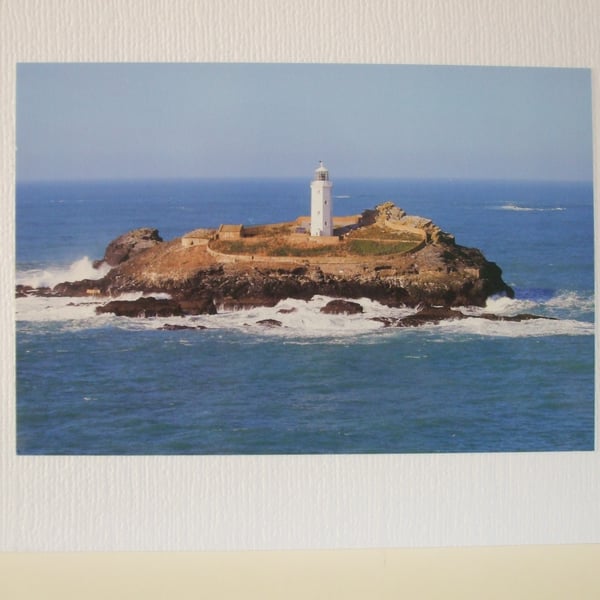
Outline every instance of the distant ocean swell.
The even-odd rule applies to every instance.
[[[493,208],[497,210],[502,210],[522,212],[558,212],[565,211],[567,208],[559,207],[536,207],[522,206],[512,203],[508,203]]]

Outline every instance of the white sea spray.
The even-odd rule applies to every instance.
[[[53,287],[58,284],[64,282],[73,282],[85,279],[97,280],[102,278],[110,271],[110,267],[104,263],[98,268],[94,268],[93,263],[86,255],[67,266],[61,266],[49,267],[42,269],[33,269],[16,272],[16,283],[19,285],[27,285],[35,288],[46,287]]]

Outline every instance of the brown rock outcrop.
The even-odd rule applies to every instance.
[[[452,236],[442,231],[428,219],[407,216],[391,203],[385,203],[365,213],[353,232],[369,235],[368,227],[383,232],[385,242],[401,238],[405,229],[419,232],[414,238],[424,240],[408,250],[388,253],[352,254],[351,245],[337,244],[334,256],[311,253],[298,256],[264,256],[253,251],[224,260],[212,254],[208,245],[185,246],[179,238],[163,243],[156,229],[144,228],[132,231],[112,241],[106,249],[104,260],[113,267],[102,279],[59,284],[50,291],[18,289],[20,295],[85,296],[92,290],[100,296],[112,296],[135,291],[147,294],[168,293],[182,314],[213,314],[220,307],[231,309],[271,306],[286,298],[308,300],[317,294],[347,299],[369,298],[389,306],[439,305],[448,308],[464,305],[484,306],[488,297],[495,294],[513,295],[511,288],[503,281],[501,269],[495,263],[488,261],[478,249],[457,245]],[[257,244],[260,236],[256,227],[248,244]],[[283,234],[278,234],[287,253],[290,247]]]
[[[112,267],[116,266],[138,254],[143,251],[155,246],[163,241],[159,234],[158,230],[154,228],[140,228],[128,232],[120,236],[111,242],[106,248],[104,258],[94,263],[96,268],[105,263]]]

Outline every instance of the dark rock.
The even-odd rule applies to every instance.
[[[109,313],[113,313],[117,316],[136,317],[159,317],[182,316],[184,314],[180,306],[176,301],[165,299],[157,299],[152,296],[129,301],[123,300],[116,300],[109,302],[105,305],[96,308],[96,314]]]
[[[287,309],[279,309],[277,312],[281,314],[290,314],[295,312],[298,310],[294,307]]]
[[[211,297],[196,297],[192,298],[181,299],[179,302],[180,307],[184,314],[189,315],[194,315],[207,314],[211,315],[217,313],[217,309],[213,300]]]
[[[274,319],[266,319],[258,321],[257,320],[257,324],[267,327],[280,327],[282,326],[282,322]]]
[[[63,282],[56,285],[52,290],[52,294],[57,296],[76,297],[80,297],[94,295],[106,295],[105,282],[104,280],[83,279],[83,280],[72,282]]]
[[[122,235],[110,242],[105,251],[104,258],[100,261],[96,261],[93,265],[97,268],[104,262],[113,267],[129,259],[143,251],[155,246],[163,241],[157,229],[149,228],[139,228]]]
[[[331,301],[321,308],[320,312],[326,314],[359,314],[363,312],[363,307],[358,303],[340,299],[336,299]]]
[[[414,327],[429,324],[436,324],[444,320],[460,320],[470,318],[476,318],[494,321],[518,322],[537,319],[545,319],[556,320],[553,318],[540,316],[526,313],[510,316],[497,315],[486,313],[479,315],[466,315],[459,311],[444,307],[426,307],[415,314],[396,320],[384,317],[380,317],[373,319],[382,322],[384,326],[409,327]]]
[[[370,320],[381,323],[385,327],[390,327],[396,325],[396,324],[399,320],[400,319],[389,317],[374,317],[370,319]]]
[[[16,286],[16,297],[19,298],[26,297],[32,295],[34,295],[35,290],[32,286],[20,284]]]
[[[395,326],[400,327],[413,327],[428,324],[436,324],[443,320],[453,320],[469,318],[459,311],[444,307],[426,307],[415,314],[400,319],[396,321]]]
[[[497,315],[489,313],[486,313],[479,316],[479,318],[496,321],[522,322],[522,321],[542,319],[553,320],[557,320],[556,318],[531,314],[527,313],[523,313],[512,316]]]
[[[282,298],[275,298],[267,296],[252,296],[254,297],[238,298],[224,297],[220,303],[225,310],[244,310],[259,307],[274,307]]]

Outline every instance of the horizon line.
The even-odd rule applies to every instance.
[[[146,183],[198,181],[263,181],[312,180],[310,175],[286,175],[282,176],[262,175],[240,175],[198,176],[189,175],[184,176],[152,176],[114,177],[50,178],[14,178],[14,184],[48,184],[55,183],[59,184],[78,183]],[[364,176],[348,175],[337,175],[331,180],[352,181],[384,180],[401,181],[426,181],[449,182],[457,181],[470,182],[506,182],[539,183],[543,182],[552,183],[594,183],[594,176],[587,178],[554,178],[528,177],[472,176],[418,176],[396,175],[368,175]]]

